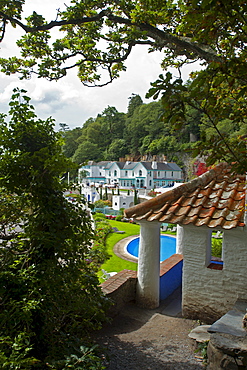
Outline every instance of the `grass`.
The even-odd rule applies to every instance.
[[[114,254],[113,249],[114,245],[119,241],[129,236],[134,235],[138,235],[140,230],[140,226],[139,225],[112,220],[109,220],[111,226],[116,227],[120,230],[125,232],[124,234],[112,233],[107,237],[107,251],[111,258],[102,265],[98,274],[99,278],[101,278],[102,274],[101,269],[103,269],[109,272],[118,272],[124,270],[122,269],[127,269],[137,271],[137,263],[131,262],[118,257]],[[101,283],[103,280],[100,279]]]
[[[112,233],[107,237],[107,251],[110,257],[105,263],[101,265],[98,275],[100,282],[103,282],[101,268],[108,272],[118,272],[124,270],[122,269],[127,269],[137,271],[137,263],[131,262],[128,261],[116,256],[113,251],[114,245],[119,241],[129,236],[135,235],[139,235],[140,231],[140,225],[128,223],[129,222],[124,222],[112,220],[108,220],[111,226],[112,227],[116,227],[120,230],[125,232],[124,234]],[[161,233],[164,234],[176,235],[176,232],[166,231]]]

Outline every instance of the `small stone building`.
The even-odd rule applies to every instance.
[[[245,214],[245,191],[246,177],[232,174],[230,166],[225,163],[221,163],[214,168],[193,180],[152,199],[128,209],[125,212],[126,217],[131,217],[141,224],[138,271],[137,298],[141,304],[151,307],[157,307],[159,303],[159,239],[161,223],[170,223],[178,225],[177,238],[177,253],[183,253],[182,303],[183,317],[202,319],[207,322],[212,322],[230,310],[238,299],[247,299],[247,286],[246,282],[247,270],[247,234]],[[215,236],[222,235],[222,258],[214,258],[211,253],[212,235],[213,230]]]

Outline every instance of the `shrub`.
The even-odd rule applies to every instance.
[[[29,103],[29,99],[16,89],[11,102],[10,121],[6,124],[1,115],[0,136],[1,142],[0,185],[5,191],[0,203],[5,202],[5,194],[15,194],[19,201],[16,210],[12,209],[9,215],[14,212],[19,218],[19,203],[26,212],[21,216],[23,231],[18,234],[10,229],[8,238],[1,243],[0,254],[0,369],[29,370],[29,369],[44,370],[52,368],[53,364],[69,358],[79,357],[81,346],[88,342],[88,334],[90,330],[99,328],[105,317],[108,301],[102,294],[93,264],[88,264],[87,259],[94,235],[90,219],[87,213],[84,200],[80,199],[74,204],[70,203],[64,198],[60,178],[73,164],[63,156],[59,136],[53,129],[54,124],[52,118],[45,121],[38,119]],[[0,220],[9,226],[12,216],[7,220]],[[75,370],[81,368],[74,363]]]
[[[211,255],[215,257],[221,258],[222,254],[222,240],[221,238],[217,239],[218,238],[212,238],[211,241]]]
[[[152,197],[156,197],[159,193],[154,191],[155,190],[150,190],[152,191],[148,192],[148,196]]]
[[[104,263],[109,257],[109,256],[106,249],[106,241],[107,237],[111,232],[112,230],[110,225],[108,221],[106,220],[101,220],[96,222],[95,238],[92,248],[89,250],[87,258],[91,263],[91,267],[92,265],[96,272],[97,271],[100,265]]]
[[[112,201],[106,200],[99,200],[94,202],[94,206],[95,208],[99,208],[110,207],[112,203],[110,202]]]
[[[105,220],[106,218],[105,214],[101,213],[97,213],[93,215],[93,218],[95,222]]]

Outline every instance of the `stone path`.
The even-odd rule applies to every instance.
[[[188,337],[189,332],[199,324],[196,321],[188,320],[181,318],[181,292],[177,291],[169,301],[164,301],[158,309],[154,310],[146,310],[139,308],[133,304],[127,305],[121,312],[111,323],[105,326],[102,330],[95,334],[94,338],[97,343],[104,347],[106,352],[105,365],[107,370],[167,370],[187,370],[185,369],[197,370],[205,368],[199,355],[195,353],[196,346],[196,342]]]

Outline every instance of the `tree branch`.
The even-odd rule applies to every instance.
[[[40,26],[32,27],[26,25],[22,23],[22,22],[15,18],[8,16],[2,12],[0,12],[0,16],[3,20],[7,20],[16,24],[22,28],[26,33],[31,33],[41,31],[47,31],[55,27],[60,27],[66,25],[79,25],[84,23],[88,23],[100,20],[101,19],[109,14],[109,10],[103,10],[98,14],[92,17],[78,18],[67,20],[56,21],[52,21],[49,23]]]
[[[1,11],[0,14],[4,22],[10,21],[21,27],[25,32],[30,33],[41,31],[46,31],[56,27],[67,25],[78,25],[97,21],[105,17],[107,18],[116,24],[124,24],[131,27],[135,26],[141,30],[146,32],[147,36],[155,40],[155,45],[159,48],[167,47],[181,54],[188,56],[188,52],[195,54],[196,56],[209,62],[215,61],[218,62],[222,62],[222,58],[217,55],[216,52],[209,47],[198,43],[192,42],[190,38],[176,36],[161,30],[158,28],[146,23],[134,23],[131,19],[113,15],[110,9],[105,9],[96,15],[91,17],[78,18],[58,21],[51,21],[51,22],[40,26],[32,27],[26,25],[17,19],[8,16]],[[146,44],[153,42],[145,41]],[[140,44],[143,41],[139,40]]]
[[[2,24],[2,30],[0,38],[0,42],[2,42],[3,38],[4,39],[6,27],[6,21],[7,20],[3,19]]]
[[[0,240],[8,241],[16,238],[19,234],[18,232],[14,232],[10,234],[8,234],[0,233]]]
[[[216,52],[206,45],[202,45],[191,41],[191,39],[187,37],[181,37],[175,36],[159,29],[146,23],[142,23],[140,24],[136,23],[132,23],[131,20],[109,14],[108,18],[116,23],[118,23],[135,26],[141,30],[147,32],[147,35],[155,40],[158,47],[162,48],[164,47],[168,47],[174,50],[183,50],[183,55],[185,49],[195,54],[202,59],[206,60],[208,62],[216,61],[217,62],[222,62],[222,58],[217,55]]]

